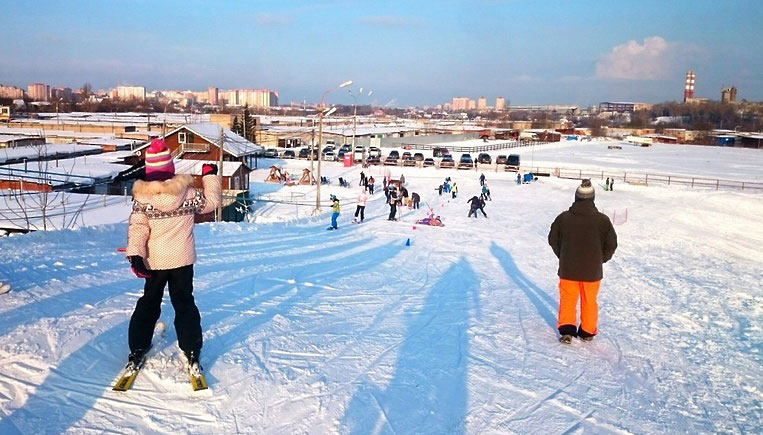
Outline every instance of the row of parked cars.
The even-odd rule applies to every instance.
[[[398,150],[392,150],[382,161],[381,150],[376,147],[369,147],[367,153],[367,161],[369,165],[410,166],[417,166],[432,167],[436,166],[435,160],[431,157],[424,157],[423,153],[405,151],[401,154]],[[463,153],[456,164],[452,155],[448,154],[443,155],[439,166],[443,168],[456,168],[463,169],[474,168],[474,164],[492,164],[492,157],[486,153],[480,153],[475,160],[469,153]],[[327,145],[322,151],[323,161],[341,161],[347,153],[353,152],[353,160],[357,162],[362,160],[364,146],[356,146],[354,152],[350,144],[344,144],[338,150],[332,145]],[[495,164],[518,168],[520,163],[520,156],[515,154],[509,155],[497,155]],[[310,159],[310,149],[306,147],[297,151],[289,149],[282,152],[280,158],[291,159],[297,158],[304,159]],[[279,157],[277,149],[269,148],[264,151],[264,157]],[[318,160],[318,151],[313,149],[313,159]]]

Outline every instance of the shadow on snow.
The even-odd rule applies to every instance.
[[[377,433],[461,433],[465,431],[465,421],[467,406],[467,364],[469,352],[468,330],[472,311],[476,310],[474,294],[478,293],[479,281],[468,262],[464,258],[452,265],[432,288],[419,311],[411,314],[399,352],[394,375],[385,389],[379,389],[370,378],[360,383],[348,406],[343,419],[344,426],[354,434]]]

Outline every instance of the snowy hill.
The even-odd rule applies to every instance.
[[[486,173],[493,199],[486,208],[489,218],[467,218],[467,199],[478,192],[477,172],[405,168],[409,190],[422,194],[422,211],[405,211],[400,222],[389,222],[380,183],[384,169],[371,169],[378,186],[361,225],[351,224],[359,170],[324,163],[328,176],[350,178],[353,187],[323,186],[322,195],[337,194],[343,203],[339,231],[326,231],[328,214],[306,218],[311,207],[282,202],[285,198],[315,198],[311,186],[288,188],[255,182],[252,189],[280,200],[261,204],[256,223],[196,225],[198,259],[195,269],[195,294],[202,316],[205,342],[201,357],[211,390],[194,394],[183,371],[168,299],[161,317],[169,326],[129,393],[110,391],[127,357],[127,322],[143,287],[117,249],[125,244],[126,226],[121,224],[0,238],[0,281],[13,283],[13,290],[0,298],[0,433],[410,433],[747,433],[760,431],[763,376],[763,256],[763,193],[620,184],[610,193],[596,185],[596,206],[615,220],[620,247],[605,267],[600,296],[600,334],[593,342],[557,343],[557,260],[545,240],[552,220],[571,205],[577,181],[543,177],[529,185],[515,185],[512,173]],[[442,228],[413,225],[425,213],[425,201],[445,221]],[[460,195],[454,201],[433,189],[448,175],[458,183]],[[296,174],[307,163],[293,160],[286,165]],[[258,170],[251,179],[263,180],[267,170]],[[704,173],[715,175],[726,170],[713,167]]]

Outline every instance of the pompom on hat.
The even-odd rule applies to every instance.
[[[581,185],[577,187],[575,194],[575,201],[582,200],[586,200],[588,199],[593,200],[595,196],[595,192],[594,188],[589,179],[585,179],[581,181]]]
[[[145,181],[163,181],[172,178],[175,174],[175,169],[172,156],[170,151],[167,147],[165,141],[161,139],[154,139],[146,151],[145,164],[146,172]]]

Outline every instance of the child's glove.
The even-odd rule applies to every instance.
[[[128,258],[131,264],[131,270],[137,277],[142,278],[147,278],[151,277],[151,271],[147,269],[141,256],[129,256]]]
[[[217,175],[218,171],[218,169],[217,165],[213,164],[204,164],[202,167],[202,176],[211,175]]]

